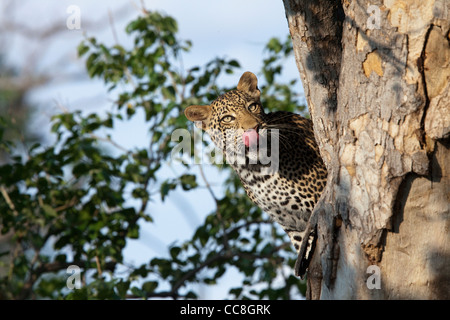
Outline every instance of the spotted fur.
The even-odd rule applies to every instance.
[[[253,202],[270,215],[273,220],[280,224],[289,236],[294,247],[299,251],[305,235],[305,230],[313,209],[319,198],[326,184],[327,172],[320,156],[314,136],[312,121],[297,114],[286,112],[265,113],[260,102],[260,92],[257,86],[256,75],[246,71],[242,76],[236,90],[230,91],[220,96],[208,106],[190,106],[185,111],[186,117],[208,132],[212,139],[218,147],[223,149],[228,161],[237,173],[247,194]],[[257,131],[260,139],[266,138],[268,142],[265,147],[258,141],[258,151],[266,147],[265,154],[275,153],[276,149],[273,141],[278,142],[278,164],[276,170],[272,172],[266,170],[271,165],[258,160],[259,154],[246,147],[242,140],[242,136],[249,128]],[[231,158],[232,153],[241,152],[245,158]]]

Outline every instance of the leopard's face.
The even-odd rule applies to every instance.
[[[238,153],[247,151],[252,146],[256,146],[256,143],[250,144],[249,139],[254,139],[261,134],[261,125],[263,121],[264,112],[259,99],[255,99],[245,93],[238,90],[233,90],[219,97],[211,103],[211,116],[209,124],[206,130],[215,144],[225,152],[229,153]],[[251,132],[253,130],[255,135],[247,134],[245,132]],[[247,146],[245,140],[247,138]]]
[[[207,132],[216,146],[222,150],[229,160],[232,157],[246,157],[255,160],[258,156],[257,152],[260,139],[267,137],[267,130],[264,129],[264,122],[265,114],[262,108],[260,100],[260,92],[257,86],[256,77],[251,73],[244,73],[238,85],[237,90],[230,91],[220,96],[208,106],[191,106],[186,109],[185,113],[187,117]]]

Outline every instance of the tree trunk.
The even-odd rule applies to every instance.
[[[283,0],[296,58],[319,146],[329,174],[327,186],[315,209],[310,223],[318,232],[316,250],[308,272],[309,299],[450,299],[450,247],[449,243],[450,183],[450,50],[449,42],[450,2],[446,0],[384,0],[386,1]]]

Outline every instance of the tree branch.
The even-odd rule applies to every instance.
[[[0,188],[0,192],[1,192],[6,202],[10,208],[13,212],[14,216],[17,216],[18,214],[17,210],[16,209],[14,204],[8,194],[4,186],[1,186]]]

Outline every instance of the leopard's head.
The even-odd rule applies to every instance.
[[[260,91],[257,85],[257,78],[252,72],[245,72],[240,79],[236,89],[228,92],[220,96],[209,105],[194,105],[186,108],[185,113],[186,117],[208,133],[211,138],[218,148],[222,149],[227,156],[231,153],[240,154],[244,153],[248,158],[249,154],[249,149],[255,151],[261,136],[264,136],[262,126],[265,114],[260,101]]]

